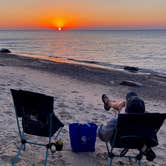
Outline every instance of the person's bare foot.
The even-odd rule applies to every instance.
[[[106,94],[103,94],[102,97],[102,102],[103,100],[105,110],[109,111],[108,110],[112,107],[109,105],[109,101],[110,101]]]

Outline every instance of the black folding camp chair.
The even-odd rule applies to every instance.
[[[151,147],[154,147],[158,145],[157,134],[158,131],[162,125],[166,117],[166,114],[154,113],[145,113],[141,114],[119,114],[118,117],[117,126],[114,133],[113,137],[110,142],[106,143],[106,146],[108,151],[108,155],[110,159],[110,166],[112,165],[112,160],[116,157],[123,157],[130,158],[128,159],[134,158],[138,161],[138,165],[142,166],[142,164],[141,160],[144,155],[148,155],[147,151],[151,151]],[[129,149],[137,149],[138,154],[132,155],[127,155],[127,153]],[[114,154],[113,151],[114,148],[118,148],[122,149],[120,153],[121,154]],[[154,157],[155,153],[151,153],[152,157]]]
[[[52,147],[51,138],[53,135],[56,140],[58,136],[61,131],[64,124],[54,115],[53,108],[54,98],[50,96],[47,96],[43,94],[31,92],[29,91],[17,90],[11,89],[11,92],[13,99],[15,110],[18,129],[21,142],[21,145],[16,156],[15,157],[12,163],[13,166],[15,166],[16,163],[22,150],[25,149],[25,145],[28,144],[38,145],[39,146],[46,147],[45,157],[44,164],[46,166],[47,164],[48,154],[48,150]],[[28,140],[25,137],[26,134],[35,135],[37,136],[48,137],[48,142],[47,144],[35,142]]]

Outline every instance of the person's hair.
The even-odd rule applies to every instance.
[[[135,92],[131,91],[132,92],[128,92],[126,96],[126,101],[127,101],[131,98],[129,97],[138,96]]]
[[[128,113],[144,113],[145,111],[145,105],[143,100],[137,96],[131,96],[126,102],[126,107],[125,112]]]

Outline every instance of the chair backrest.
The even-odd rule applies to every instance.
[[[14,103],[16,113],[17,117],[22,118],[22,122],[23,130],[24,132],[29,134],[48,137],[51,130],[51,135],[57,131],[60,127],[63,127],[63,125],[55,115],[53,117],[53,109],[54,99],[52,96],[48,96],[43,94],[33,92],[22,90],[17,90],[11,89],[11,91]],[[51,124],[50,120],[52,120],[52,124]],[[50,125],[52,126],[50,130]]]
[[[139,149],[140,148],[145,144],[150,147],[152,147],[158,145],[157,134],[157,133],[160,128],[166,117],[166,114],[154,113],[143,113],[141,114],[119,114],[118,118],[116,134],[116,137],[114,141],[114,147],[134,149],[137,148]]]
[[[17,90],[11,89],[11,91],[13,98],[14,104],[16,111],[18,117],[22,117],[23,113],[28,113],[33,115],[37,114],[42,115],[40,114],[45,114],[46,116],[50,114],[51,113],[53,113],[53,109],[54,99],[52,96],[48,96],[43,94],[33,92],[22,90]]]

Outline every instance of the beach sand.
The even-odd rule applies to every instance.
[[[73,153],[71,149],[68,131],[69,131],[68,127],[69,123],[78,122],[82,123],[93,122],[99,125],[112,118],[114,115],[113,111],[108,112],[104,110],[101,95],[104,93],[109,95],[110,99],[123,100],[127,92],[132,90],[139,94],[144,99],[146,106],[146,110],[150,112],[159,112],[164,113],[166,106],[165,100],[166,98],[166,80],[165,76],[152,73],[133,73],[121,70],[111,69],[113,70],[102,69],[74,64],[60,62],[56,62],[19,56],[12,54],[0,54],[0,117],[0,165],[10,165],[17,151],[20,144],[19,140],[13,103],[10,91],[11,88],[28,90],[54,96],[54,109],[55,113],[65,125],[60,135],[64,143],[63,151],[52,154],[49,151],[48,165],[65,166],[102,166],[109,165],[109,160],[107,156],[105,144],[97,138],[96,143],[96,151],[93,153]],[[45,149],[27,145],[25,153],[23,152],[17,165],[21,166],[42,165],[44,160]],[[145,159],[143,159],[143,165],[157,165],[164,166],[166,162],[166,143],[165,139],[166,135],[166,121],[158,133],[159,145],[153,149],[158,157],[153,162],[149,162]],[[114,159],[114,165],[136,165],[136,161],[129,161],[126,159]],[[120,85],[120,83],[125,80],[137,81],[143,85],[140,87],[133,87]],[[40,136],[34,138],[37,139],[41,140]]]

